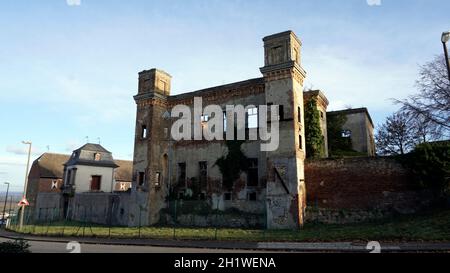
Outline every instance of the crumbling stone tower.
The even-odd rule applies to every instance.
[[[301,66],[300,57],[301,42],[291,30],[263,38],[264,44],[265,66],[260,69],[264,77],[266,104],[279,105],[279,131],[280,145],[278,149],[267,153],[267,226],[272,229],[283,228],[297,228],[303,224],[303,216],[306,203],[306,196],[304,178],[305,140],[304,134],[303,101],[303,83],[306,73]]]
[[[167,194],[167,188],[163,186],[168,178],[168,149],[170,133],[169,122],[167,118],[167,99],[170,94],[171,76],[162,70],[154,69],[143,71],[139,73],[138,93],[134,98],[137,105],[134,154],[133,163],[133,179],[135,192],[134,201],[136,218],[138,216],[139,206],[143,209],[142,215],[140,220],[143,225],[156,223],[159,219],[159,210],[165,206],[164,200]]]

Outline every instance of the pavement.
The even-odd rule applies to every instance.
[[[404,242],[400,243],[382,242],[261,242],[239,241],[220,241],[198,240],[168,240],[140,238],[130,239],[105,238],[87,237],[59,237],[41,236],[17,233],[1,229],[0,232],[0,238],[9,239],[16,239],[21,238],[33,242],[64,243],[66,244],[71,241],[75,241],[85,245],[141,246],[147,246],[167,248],[187,249],[202,249],[206,252],[211,249],[232,250],[240,250],[288,252],[359,252],[363,253],[376,252],[437,252],[450,253],[450,242]]]

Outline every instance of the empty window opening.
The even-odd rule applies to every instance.
[[[248,201],[255,201],[257,200],[257,196],[256,192],[249,192],[251,193],[247,193],[247,197]]]
[[[206,194],[203,192],[202,191],[199,195],[199,200],[206,200]]]
[[[201,118],[201,122],[208,122],[210,118],[210,116],[208,115],[202,115]]]
[[[248,164],[247,181],[247,186],[252,186],[250,187],[258,186],[258,159],[256,158],[250,158],[248,161],[249,166]]]
[[[178,184],[184,186],[185,186],[186,180],[186,163],[184,162],[180,163],[178,163]]]
[[[297,115],[298,122],[301,122],[301,108],[302,107],[298,106]]]
[[[302,137],[300,134],[298,140],[299,141],[298,145],[299,149],[303,149]]]
[[[143,186],[145,182],[145,172],[139,172],[138,177],[138,184],[139,186]]]
[[[155,187],[159,187],[160,186],[161,178],[161,174],[160,172],[156,172],[155,179]]]
[[[180,190],[178,193],[178,199],[184,199],[185,195],[185,194],[184,190]]]
[[[247,128],[258,128],[258,108],[256,107],[252,107],[247,109],[247,120],[246,125],[247,123]]]
[[[232,194],[230,192],[226,192],[225,194],[224,192],[224,200],[226,201],[230,201],[232,198]]]
[[[145,139],[146,137],[147,139],[148,134],[147,130],[147,126],[146,125],[142,125],[141,134],[141,138]]]
[[[351,130],[344,130],[341,132],[341,136],[344,138],[350,138],[352,133],[351,134]]]
[[[279,105],[279,119],[280,121],[284,120],[284,107],[283,105]]]
[[[200,161],[199,164],[199,183],[200,189],[205,190],[206,190],[207,180],[207,161]]]
[[[227,120],[226,111],[224,111],[223,114],[223,132],[225,133],[227,130]]]

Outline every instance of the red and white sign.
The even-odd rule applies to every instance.
[[[29,206],[29,203],[25,197],[24,196],[18,204],[18,206]]]

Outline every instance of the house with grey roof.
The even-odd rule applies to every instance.
[[[132,161],[122,160],[114,160],[111,153],[99,144],[88,143],[77,149],[70,155],[50,153],[45,153],[38,157],[32,164],[28,178],[27,197],[30,203],[29,212],[37,220],[42,220],[50,218],[65,217],[71,218],[76,216],[77,208],[79,213],[82,208],[94,207],[103,212],[108,209],[115,195],[122,194],[128,194],[131,187],[132,175]],[[103,223],[106,218],[96,220]],[[83,214],[77,217],[82,218]]]

